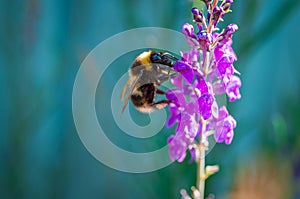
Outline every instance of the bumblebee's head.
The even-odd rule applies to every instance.
[[[151,62],[154,63],[158,63],[170,66],[171,68],[173,64],[172,60],[179,60],[172,55],[168,53],[164,53],[160,52],[158,53],[151,51],[150,58]]]
[[[138,75],[140,71],[141,68],[145,68],[149,71],[152,70],[152,65],[155,63],[168,66],[171,67],[173,67],[173,61],[179,60],[178,59],[172,55],[168,53],[159,52],[155,52],[150,50],[151,51],[144,52],[139,55],[135,60],[131,68],[134,68],[136,69],[130,73],[134,74],[132,75]],[[135,68],[138,66],[142,66],[138,68]]]
[[[150,60],[154,63],[156,63],[162,61],[163,58],[162,57],[160,53],[152,52],[151,51]]]

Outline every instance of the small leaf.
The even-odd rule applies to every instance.
[[[218,172],[219,170],[219,166],[217,165],[207,165],[206,168],[206,172],[205,170],[206,175],[206,179],[210,176]]]

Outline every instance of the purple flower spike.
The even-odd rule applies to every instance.
[[[223,142],[226,144],[231,144],[234,134],[234,129],[236,126],[236,121],[228,112],[225,106],[219,107],[216,97],[217,95],[226,94],[230,102],[234,101],[241,98],[240,89],[241,85],[241,81],[239,77],[234,74],[238,73],[234,67],[234,62],[238,59],[232,47],[232,38],[233,34],[239,27],[235,24],[231,24],[226,27],[224,31],[219,33],[218,22],[222,20],[225,14],[231,12],[230,8],[233,0],[214,1],[210,0],[201,0],[206,4],[207,11],[203,11],[196,8],[191,9],[196,26],[200,29],[195,32],[194,26],[186,22],[182,27],[182,31],[185,36],[187,41],[190,46],[190,50],[180,53],[182,57],[173,64],[173,69],[179,74],[170,80],[176,88],[169,89],[166,93],[166,98],[171,101],[169,107],[170,115],[166,125],[169,126],[176,125],[175,134],[169,137],[168,142],[170,156],[172,160],[176,160],[181,163],[186,156],[188,150],[191,154],[191,160],[198,159],[198,150],[206,150],[201,145],[209,142],[208,137],[213,133],[215,140],[219,143]]]
[[[227,86],[226,88],[226,92],[230,102],[232,102],[236,100],[241,98],[240,91],[239,93],[239,89],[241,86],[241,82],[240,78],[236,76],[232,76],[231,80]]]

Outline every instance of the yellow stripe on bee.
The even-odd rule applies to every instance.
[[[145,66],[146,70],[150,71],[152,69],[150,57],[151,55],[151,51],[147,51],[149,52],[143,52],[143,53],[139,55],[138,59],[141,63],[141,64]]]
[[[150,61],[151,51],[147,51],[149,52],[144,52],[138,56],[139,61],[144,65],[150,64]]]

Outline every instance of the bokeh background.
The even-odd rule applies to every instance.
[[[152,26],[168,28],[180,31],[183,23],[192,21],[190,12],[193,2],[186,0],[151,0],[93,0],[89,1],[29,0],[0,0],[0,7],[0,133],[0,198],[50,198],[131,198],[147,199],[160,198],[180,198],[179,190],[183,188],[189,190],[195,183],[196,164],[182,163],[175,163],[161,170],[144,174],[132,174],[119,172],[105,166],[92,157],[81,142],[75,128],[72,116],[72,89],[77,70],[85,57],[97,44],[115,34],[133,28]],[[219,143],[207,157],[207,164],[220,164],[220,172],[207,180],[206,195],[213,193],[218,198],[231,198],[238,199],[257,198],[300,199],[300,63],[299,59],[300,33],[300,0],[249,0],[235,2],[232,7],[233,13],[227,15],[223,24],[238,23],[239,31],[234,34],[234,48],[239,58],[235,66],[241,73],[243,84],[241,89],[242,100],[229,105],[229,109],[238,122],[233,143],[229,146]],[[167,137],[172,133],[172,129],[165,128],[158,134],[149,140],[140,140],[125,136],[113,121],[109,107],[112,87],[120,76],[125,73],[135,57],[139,52],[132,52],[115,61],[101,80],[97,91],[98,101],[96,105],[99,117],[104,115],[111,128],[108,137],[117,144],[126,149],[139,152],[151,151],[165,145]],[[130,106],[134,121],[143,126],[149,122],[148,116],[142,116]]]

